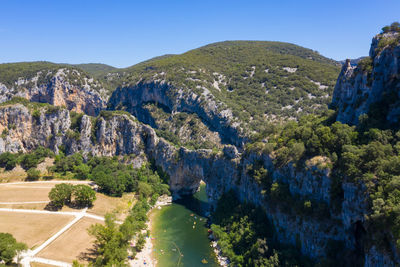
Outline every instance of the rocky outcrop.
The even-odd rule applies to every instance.
[[[370,113],[369,116],[378,116],[377,112],[383,115],[376,120],[386,120],[388,125],[394,125],[398,123],[400,118],[400,33],[396,32],[388,32],[390,33],[379,34],[373,38],[369,54],[369,57],[362,59],[357,66],[352,66],[348,59],[343,66],[333,93],[332,106],[338,110],[337,120],[349,124],[357,124],[359,119],[360,115]]]
[[[151,119],[148,115],[147,111],[143,109],[142,105],[146,103],[155,103],[166,108],[170,113],[179,112],[196,113],[203,122],[206,125],[213,131],[218,132],[223,142],[233,144],[241,148],[246,140],[243,130],[240,127],[239,123],[235,122],[232,112],[228,109],[223,107],[216,101],[207,89],[202,95],[198,95],[194,92],[176,88],[172,85],[163,81],[158,81],[138,82],[135,86],[119,88],[114,91],[108,102],[108,109],[113,110],[123,109],[135,115],[141,121],[151,125]]]
[[[0,82],[0,102],[7,101],[14,97],[22,97],[34,102],[48,103],[55,106],[63,106],[70,110],[77,112],[82,112],[94,116],[98,114],[101,110],[105,108],[107,99],[100,83],[91,78],[86,77],[77,70],[61,68],[55,73],[42,71],[37,73],[33,78],[26,78],[22,77],[18,79],[12,87],[8,87]]]
[[[330,240],[342,241],[348,250],[354,250],[358,242],[354,233],[355,225],[363,220],[359,215],[365,213],[363,200],[359,195],[359,191],[350,185],[343,184],[344,196],[341,213],[337,214],[330,210],[331,218],[322,219],[286,211],[281,204],[272,204],[260,185],[248,174],[247,165],[261,162],[263,167],[271,174],[273,181],[287,184],[291,195],[299,199],[304,198],[311,199],[330,204],[331,179],[329,170],[322,170],[310,163],[307,169],[298,169],[290,164],[279,168],[275,167],[271,156],[252,153],[240,154],[234,146],[226,146],[219,152],[205,149],[197,150],[189,150],[185,148],[177,148],[155,134],[154,129],[137,121],[133,116],[116,114],[111,116],[95,118],[83,115],[78,129],[72,130],[69,111],[65,109],[57,109],[51,112],[43,108],[34,117],[31,110],[21,104],[0,107],[0,132],[4,133],[0,139],[0,153],[7,151],[29,151],[40,145],[50,148],[56,152],[61,148],[69,155],[80,151],[84,155],[92,154],[100,156],[135,155],[138,162],[152,158],[170,177],[170,187],[174,197],[178,199],[181,195],[194,193],[202,180],[206,182],[206,190],[211,203],[215,205],[222,194],[232,189],[242,201],[247,201],[263,207],[276,230],[276,237],[280,242],[298,246],[302,253],[313,258],[324,257]],[[380,256],[376,254],[364,257],[376,261]],[[356,201],[360,201],[360,205],[351,205]]]

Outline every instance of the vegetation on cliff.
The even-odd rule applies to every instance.
[[[389,240],[394,240],[400,250],[400,247],[400,134],[399,130],[371,128],[363,124],[357,126],[350,126],[335,121],[329,117],[303,117],[297,122],[291,122],[281,127],[275,127],[273,131],[259,136],[259,140],[247,146],[248,151],[263,153],[268,153],[273,156],[274,162],[277,167],[292,163],[298,168],[307,168],[308,161],[319,158],[318,168],[332,170],[331,206],[316,200],[301,198],[290,198],[291,193],[284,183],[271,181],[272,174],[262,166],[251,166],[249,174],[262,186],[265,197],[271,200],[278,199],[280,207],[286,206],[294,212],[308,216],[314,214],[321,219],[329,217],[329,213],[336,213],[340,211],[343,199],[342,183],[350,182],[359,186],[359,190],[365,190],[369,208],[367,212],[365,225],[368,238],[367,244],[374,244],[385,250],[390,250]]]
[[[326,110],[339,70],[338,64],[334,61],[323,57],[314,51],[290,44],[277,42],[232,41],[212,44],[178,55],[173,55],[138,64],[132,67],[117,71],[121,74],[123,86],[133,86],[139,82],[154,81],[164,81],[172,85],[175,91],[171,91],[171,96],[179,90],[190,91],[196,94],[205,101],[204,93],[210,92],[216,100],[232,110],[233,114],[239,121],[250,125],[253,130],[262,129],[265,121],[277,120],[290,117],[297,118],[305,114],[320,113]]]
[[[279,244],[274,237],[274,228],[266,216],[265,211],[250,204],[239,202],[232,191],[224,194],[219,201],[216,210],[212,215],[213,221],[211,227],[214,236],[217,240],[223,254],[228,257],[231,263],[235,266],[257,266],[261,267],[282,266],[312,266],[310,260],[301,256],[299,248]]]
[[[94,80],[92,76],[97,78],[95,69],[101,67],[89,64],[79,65],[59,64],[43,61],[36,62],[5,63],[0,64],[0,83],[17,92],[21,88],[32,88],[36,86],[45,86],[50,84],[52,78],[62,69],[64,69],[62,73],[71,85],[83,87],[91,80],[91,88],[99,92],[103,89],[111,90],[108,83],[98,80]]]

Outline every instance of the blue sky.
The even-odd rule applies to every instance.
[[[226,0],[203,1],[189,0],[150,0],[132,1],[115,0],[111,1],[93,0],[68,1],[54,0],[21,1],[17,0],[0,0],[0,62],[34,61],[43,60],[61,63],[104,63],[119,67],[126,67],[147,59],[167,53],[180,53],[213,42],[228,40],[265,40],[290,42],[319,51],[322,55],[335,59],[354,58],[367,55],[372,37],[385,25],[400,20],[400,0],[334,0],[327,1],[301,0],[248,0],[244,1]]]

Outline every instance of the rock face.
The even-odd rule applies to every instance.
[[[171,85],[163,81],[151,81],[147,82],[140,82],[132,87],[119,88],[114,91],[108,102],[108,109],[113,110],[123,109],[135,115],[141,121],[151,124],[151,119],[148,115],[146,110],[141,106],[146,103],[156,103],[166,108],[170,113],[179,112],[196,113],[209,128],[219,133],[222,141],[241,147],[247,139],[239,125],[234,123],[232,112],[228,109],[224,109],[215,101],[210,93],[205,95],[198,95],[191,91],[187,92],[183,90],[174,90]]]
[[[100,84],[93,79],[86,77],[77,70],[61,68],[55,73],[50,73],[39,72],[32,78],[21,78],[10,88],[0,82],[0,102],[7,101],[16,96],[25,98],[31,101],[51,104],[55,106],[63,106],[70,110],[77,112],[83,112],[93,116],[98,114],[101,110],[105,108],[106,102],[106,97],[100,93],[102,90]],[[45,82],[39,80],[45,78]]]
[[[202,179],[206,184],[206,190],[211,204],[215,206],[222,194],[230,190],[234,191],[240,199],[263,207],[276,232],[276,238],[282,243],[294,245],[305,255],[317,259],[325,257],[332,241],[341,243],[352,256],[351,263],[364,261],[364,266],[394,266],[400,264],[397,256],[382,252],[375,246],[368,247],[362,243],[365,215],[369,213],[368,196],[362,186],[347,182],[341,184],[342,198],[339,203],[339,209],[334,207],[331,192],[335,190],[331,170],[320,168],[324,159],[309,159],[305,167],[298,168],[291,163],[277,167],[272,156],[251,152],[243,153],[243,145],[247,140],[243,131],[235,121],[231,111],[214,100],[212,94],[204,90],[202,95],[176,88],[162,80],[142,81],[133,86],[116,89],[107,104],[109,110],[125,110],[135,115],[124,115],[110,111],[112,115],[94,117],[83,115],[78,128],[71,128],[70,110],[96,115],[105,105],[105,98],[92,88],[91,81],[83,78],[85,86],[74,85],[63,70],[59,70],[45,85],[37,83],[38,79],[20,80],[12,89],[0,83],[0,100],[4,101],[14,96],[21,96],[36,102],[44,102],[68,108],[52,109],[46,106],[35,110],[20,104],[0,106],[0,152],[27,152],[38,146],[47,147],[58,153],[61,148],[69,155],[80,151],[85,157],[88,153],[99,156],[136,155],[135,164],[151,159],[170,176],[170,188],[175,198],[196,192]],[[391,123],[397,123],[400,114],[399,97],[400,50],[397,33],[378,35],[373,41],[370,54],[371,61],[363,60],[354,68],[348,61],[343,67],[335,89],[332,106],[338,109],[338,121],[356,124],[360,115],[370,112],[376,103],[386,103],[384,117]],[[158,136],[153,128],[138,121],[153,124],[150,116],[142,106],[147,103],[156,103],[172,114],[179,112],[196,113],[208,128],[218,133],[222,141],[231,145],[222,146],[222,152],[208,149],[189,150],[183,147],[178,148]],[[326,206],[326,217],[320,218],[287,208],[287,203],[272,201],[271,197],[251,175],[247,169],[257,164],[266,169],[272,182],[287,186],[287,196],[295,201],[311,200]],[[393,40],[383,47],[381,41],[385,38]]]
[[[358,124],[359,116],[370,112],[369,116],[376,116],[376,113],[382,113],[383,118],[376,118],[379,120],[386,120],[389,125],[398,124],[400,116],[400,33],[394,32],[379,34],[373,38],[368,58],[362,59],[357,66],[351,66],[349,59],[343,66],[333,93],[332,106],[338,110],[337,120],[349,124]]]
[[[302,253],[313,258],[324,257],[329,243],[333,240],[343,243],[349,251],[357,251],[358,242],[357,229],[363,226],[363,215],[367,213],[367,203],[362,191],[354,185],[343,183],[343,199],[340,213],[329,209],[329,218],[322,219],[286,211],[281,203],[273,204],[262,190],[262,188],[247,171],[248,165],[258,162],[271,174],[272,180],[288,185],[290,194],[297,198],[313,199],[323,203],[331,204],[331,174],[328,169],[322,170],[311,162],[306,169],[298,169],[290,164],[279,168],[275,167],[271,156],[253,153],[242,154],[237,151],[236,147],[228,145],[220,152],[205,149],[191,150],[176,147],[156,135],[154,129],[137,121],[133,116],[116,114],[106,118],[83,115],[78,129],[72,130],[69,110],[59,109],[49,112],[45,107],[40,109],[39,115],[32,116],[33,111],[22,105],[18,104],[0,107],[0,132],[4,133],[0,139],[0,153],[6,152],[29,151],[40,145],[50,148],[56,152],[62,147],[68,155],[81,151],[85,156],[89,153],[100,156],[128,155],[136,155],[136,161],[140,162],[147,159],[153,159],[170,177],[170,187],[175,199],[185,194],[192,194],[197,190],[201,180],[206,181],[206,190],[211,203],[215,205],[222,194],[233,189],[242,201],[246,201],[262,206],[276,229],[277,238],[280,242],[298,246]],[[364,257],[366,266],[372,266],[376,263],[391,263],[388,256],[372,248]]]

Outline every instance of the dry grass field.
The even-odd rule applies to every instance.
[[[96,195],[97,198],[92,208],[88,209],[88,213],[94,214],[96,215],[103,216],[107,213],[114,212],[119,220],[123,220],[127,215],[132,204],[134,204],[135,199],[133,193],[125,194],[120,198],[107,196],[98,192]]]
[[[27,244],[29,248],[37,246],[41,244],[53,235],[58,231],[64,226],[73,220],[73,216],[60,215],[42,214],[17,213],[11,212],[6,212],[0,211],[0,228],[2,232],[6,232],[12,234],[19,242],[23,242]]]
[[[38,257],[67,262],[71,262],[77,258],[80,262],[87,262],[91,256],[91,252],[93,248],[93,238],[88,234],[87,229],[93,224],[102,222],[94,219],[88,218],[82,218],[82,219],[65,232],[47,247],[38,254]]]
[[[26,243],[28,247],[32,249],[40,245],[56,233],[75,218],[72,215],[50,214],[24,213],[4,211],[0,211],[0,228],[1,232],[7,232],[12,234],[18,241]],[[76,223],[46,247],[38,253],[38,257],[65,262],[72,263],[73,260],[77,259],[81,262],[88,262],[92,258],[93,238],[89,236],[87,229],[92,225],[96,223],[104,223],[103,221],[87,217],[83,217]],[[6,203],[13,202],[18,202],[15,204],[0,204],[0,208],[19,209],[44,210],[48,203],[23,203],[26,202],[49,201],[48,194],[57,183],[57,181],[51,182],[38,182],[32,183],[28,182],[19,184],[0,184],[0,202]],[[123,220],[127,215],[130,209],[135,202],[135,197],[134,193],[124,194],[122,198],[110,197],[100,193],[96,193],[97,199],[94,203],[94,206],[87,210],[87,214],[93,214],[99,216],[103,216],[107,213],[113,213],[117,215],[118,220]],[[59,212],[80,212],[80,210],[65,206]],[[40,267],[45,267],[49,265],[39,263],[32,263],[31,266]],[[65,183],[69,183],[76,184],[76,181],[66,180]]]
[[[48,201],[48,194],[52,187],[46,187],[48,188],[37,186],[30,186],[4,185],[0,185],[0,202],[20,202],[43,201]]]
[[[21,202],[42,201],[48,201],[48,194],[55,185],[59,183],[58,181],[53,182],[28,182],[21,184],[0,184],[0,202]],[[67,183],[76,184],[76,181],[64,181]],[[32,208],[29,205],[25,208]]]
[[[25,180],[25,179],[27,175],[25,170],[19,166],[17,166],[17,167],[10,171],[5,171],[2,167],[0,170],[0,183],[11,182],[16,182]]]
[[[45,203],[28,203],[24,204],[0,204],[0,208],[18,209],[24,209],[41,210],[45,210],[45,208],[47,204]]]
[[[50,265],[42,263],[35,262],[31,262],[30,265],[32,267],[55,267],[52,265]]]
[[[14,169],[9,171],[5,171],[3,167],[0,170],[0,183],[24,181],[26,179],[27,175],[26,171],[20,166],[18,164]],[[41,174],[44,175],[48,175],[47,167],[52,166],[54,163],[54,159],[50,158],[45,158],[45,159],[42,163],[38,164],[37,169],[40,170]]]

